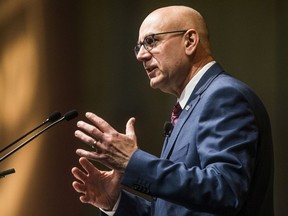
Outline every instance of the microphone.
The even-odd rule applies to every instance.
[[[77,117],[78,115],[78,114],[77,110],[72,110],[68,112],[62,117],[62,118],[68,121],[69,121]],[[60,121],[62,121],[61,118]]]
[[[168,121],[167,120],[164,124],[163,130],[164,130],[163,136],[166,137],[170,136],[171,132],[172,132],[173,128],[174,127],[172,123]]]
[[[49,125],[47,126],[39,132],[34,135],[24,142],[9,152],[1,158],[0,157],[0,162],[4,160],[11,155],[23,147],[31,141],[33,140],[47,130],[53,126],[59,123],[64,120],[70,121],[78,116],[78,112],[76,110],[72,110],[68,112],[64,115],[64,116],[57,120],[53,122]]]
[[[61,113],[59,112],[54,112],[50,114],[48,118],[39,125],[25,134],[14,141],[2,149],[0,150],[0,154],[1,153],[7,149],[11,147],[18,142],[30,134],[44,125],[49,122],[53,122],[57,120],[61,117]]]
[[[15,173],[15,169],[10,169],[8,170],[7,170],[0,172],[0,178],[4,178],[5,176],[10,174]]]

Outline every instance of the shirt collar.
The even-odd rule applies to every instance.
[[[179,103],[182,109],[183,109],[189,99],[189,98],[197,84],[201,78],[205,73],[212,65],[216,63],[215,61],[212,61],[208,63],[196,73],[196,75],[191,79],[182,92],[180,96],[177,100]]]

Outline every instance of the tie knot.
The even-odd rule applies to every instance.
[[[179,103],[177,103],[176,105],[175,103],[171,116],[171,121],[173,124],[174,125],[175,125],[182,111],[182,109]]]

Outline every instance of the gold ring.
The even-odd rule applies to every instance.
[[[97,148],[97,142],[99,141],[94,141],[91,147],[97,151],[96,146]]]

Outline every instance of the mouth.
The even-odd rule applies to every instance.
[[[152,67],[154,68],[148,68],[147,67],[146,72],[150,80],[156,77],[157,76],[156,71],[157,73],[157,67]]]
[[[157,68],[157,66],[147,66],[149,67],[145,67],[145,69],[147,73],[149,76],[152,75],[153,71],[155,74],[155,72]]]

